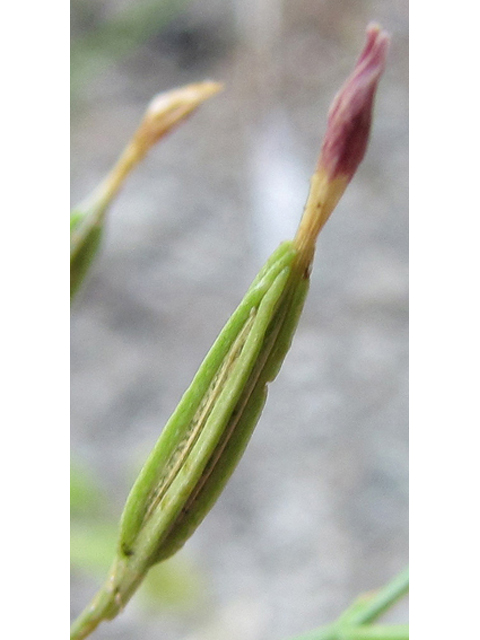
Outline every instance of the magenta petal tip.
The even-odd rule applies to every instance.
[[[318,170],[324,170],[330,180],[338,178],[351,179],[363,158],[367,147],[371,123],[374,98],[378,82],[383,72],[390,40],[388,34],[375,24],[370,24],[367,29],[367,40],[352,73],[334,99],[329,111],[327,129],[320,156]]]

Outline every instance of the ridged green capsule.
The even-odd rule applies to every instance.
[[[267,394],[267,384],[275,377],[288,350],[302,310],[309,283],[308,271],[299,269],[298,252],[293,242],[284,242],[272,255],[260,272],[213,345],[162,433],[130,492],[122,517],[116,557],[105,586],[72,628],[72,638],[84,638],[102,619],[113,618],[128,601],[152,565],[171,556],[184,544],[214,504],[241,457],[261,413]]]
[[[266,384],[275,376],[288,349],[307,291],[308,279],[298,279],[291,270],[297,253],[291,242],[286,242],[275,252],[218,338],[165,428],[131,491],[123,514],[118,552],[128,557],[139,553],[148,556],[148,563],[152,564],[168,557],[182,546],[210,509],[239,460],[255,425],[266,397]],[[150,549],[149,540],[156,540]]]

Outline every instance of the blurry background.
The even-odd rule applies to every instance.
[[[103,250],[72,310],[72,616],[85,606],[104,577],[124,500],[140,467],[204,355],[268,254],[297,228],[324,130],[329,103],[349,72],[363,44],[366,25],[374,19],[393,35],[387,70],[379,88],[372,139],[365,161],[319,240],[310,294],[296,338],[246,453],[222,497],[181,553],[155,573],[118,619],[97,629],[96,638],[184,640],[281,640],[333,620],[359,592],[382,585],[407,563],[407,49],[408,27],[406,0],[72,0],[72,205],[89,193],[111,167],[154,93],[208,78],[225,82],[225,89],[159,145],[127,183],[110,213]],[[390,620],[406,621],[405,603],[390,614]]]

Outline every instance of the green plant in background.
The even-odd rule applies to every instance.
[[[79,88],[114,61],[132,51],[138,46],[163,29],[177,16],[182,12],[189,0],[145,0],[127,5],[100,17],[96,13],[106,10],[104,6],[90,0],[73,0],[71,5],[74,36],[71,47],[71,63],[72,67],[71,84],[72,93],[77,94]]]
[[[128,175],[145,156],[151,147],[189,115],[203,102],[221,89],[221,84],[213,82],[205,82],[190,85],[156,96],[150,104],[137,130],[111,171],[91,196],[72,211],[70,219],[70,291],[71,299],[76,294],[88,271],[99,249],[107,210]]]
[[[72,301],[79,290],[100,248],[108,208],[126,178],[142,159],[151,147],[197,109],[203,101],[216,94],[221,88],[220,83],[204,82],[190,85],[158,95],[151,102],[138,128],[111,171],[91,196],[72,211],[70,221],[71,239],[70,292]],[[97,479],[83,466],[74,460],[71,467],[71,565],[84,572],[89,571],[100,578],[108,569],[113,557],[118,526],[108,508],[108,499],[100,489]],[[198,574],[184,561],[177,559],[158,568],[149,575],[143,589],[145,602],[166,604],[178,608],[186,608],[193,599],[197,599],[200,591]]]
[[[409,570],[405,569],[386,585],[377,591],[361,595],[335,622],[312,632],[291,638],[288,640],[408,640],[409,634],[408,625],[377,625],[371,624],[396,603],[401,598],[408,593],[409,585]]]
[[[90,469],[74,460],[71,465],[70,490],[71,517],[70,538],[70,560],[72,568],[81,573],[90,575],[100,580],[108,570],[114,556],[116,539],[118,534],[118,525],[117,520],[109,504],[108,495],[101,488],[99,479],[95,477]],[[168,562],[157,565],[148,575],[140,590],[141,601],[144,608],[158,610],[159,606],[177,611],[190,611],[202,602],[203,587],[201,577],[192,565],[184,558],[176,556]]]
[[[316,239],[354,174],[365,153],[369,135],[375,91],[384,67],[389,37],[376,25],[367,30],[367,42],[352,73],[335,99],[329,113],[327,130],[301,223],[294,239],[281,244],[265,264],[214,344],[166,426],[132,488],[123,512],[114,560],[104,586],[72,626],[71,638],[77,640],[90,634],[102,620],[113,619],[127,603],[153,566],[173,555],[195,530],[216,501],[243,453],[265,403],[268,383],[276,377],[293,338],[308,290]],[[105,210],[127,173],[165,131],[166,120],[170,126],[186,114],[168,109],[158,118],[158,103],[156,108],[150,107],[142,124],[111,174],[91,199],[73,214],[72,239],[72,294],[76,291],[97,251]],[[352,640],[356,638],[408,638],[408,630],[404,625],[385,627],[370,624],[407,590],[409,573],[404,573],[383,590],[356,603],[334,624],[295,640]],[[210,85],[210,94],[219,89],[217,85]]]

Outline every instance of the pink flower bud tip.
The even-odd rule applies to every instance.
[[[351,74],[335,97],[328,114],[327,130],[322,147],[318,165],[318,171],[323,171],[329,179],[343,178],[349,181],[353,176],[364,156],[367,146],[371,123],[374,98],[378,82],[384,69],[389,43],[389,35],[377,25],[370,25],[367,29],[367,40],[363,50]]]
[[[298,267],[308,273],[313,257],[316,239],[342,195],[364,156],[367,146],[371,123],[374,97],[379,80],[384,69],[389,42],[389,36],[376,25],[370,25],[367,30],[367,42],[351,74],[335,98],[329,112],[326,132],[316,170],[312,177],[309,195],[295,240],[295,244],[299,252]]]

